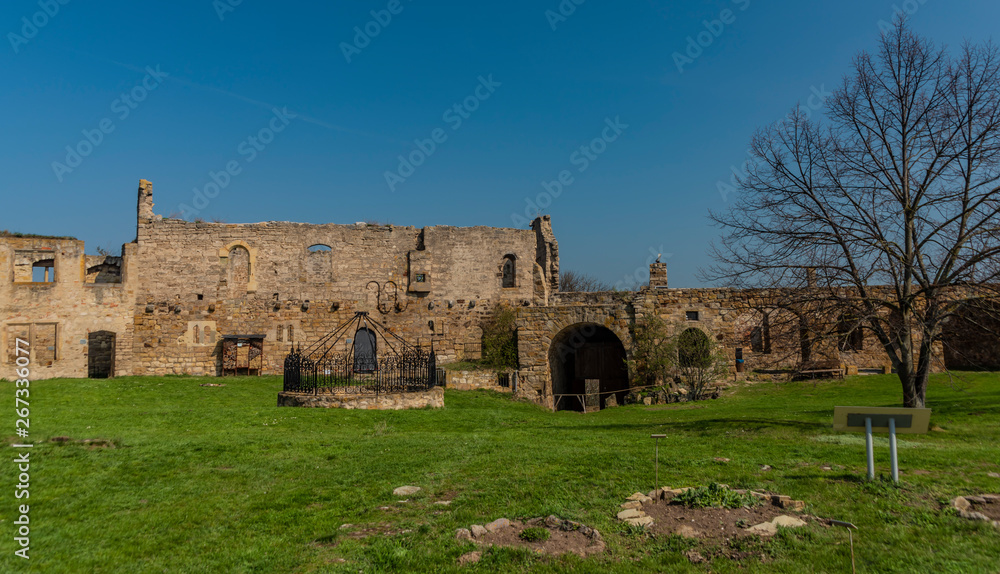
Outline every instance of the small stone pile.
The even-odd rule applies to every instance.
[[[971,520],[991,522],[993,526],[1000,528],[1000,520],[993,520],[984,514],[973,509],[973,504],[1000,504],[1000,494],[985,494],[978,496],[959,496],[951,500],[951,505],[958,513],[960,517]]]

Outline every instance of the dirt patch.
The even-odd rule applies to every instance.
[[[373,536],[396,536],[400,534],[406,534],[414,530],[400,530],[396,525],[385,522],[371,524],[342,524],[336,533],[319,537],[311,543],[317,546],[322,546],[330,548],[335,548],[343,538],[350,538],[355,540],[359,540]]]
[[[984,515],[992,521],[1000,521],[1000,495],[987,495],[989,498],[985,498],[974,496],[967,496],[965,497],[971,504],[970,510]]]
[[[728,509],[722,508],[690,508],[681,504],[662,501],[655,501],[642,505],[642,511],[652,518],[653,522],[649,529],[652,533],[667,536],[674,534],[687,538],[695,538],[713,541],[720,541],[756,535],[746,530],[750,527],[758,524],[770,522],[779,515],[795,516],[801,519],[805,517],[770,504],[764,504],[751,508]]]
[[[559,519],[553,516],[536,518],[525,521],[509,521],[509,524],[471,539],[476,543],[488,546],[499,546],[527,548],[536,553],[556,556],[571,553],[583,557],[604,552],[605,544],[599,532],[594,529],[573,521]],[[529,527],[546,529],[549,533],[548,540],[528,541],[521,538],[521,533]]]
[[[76,440],[66,436],[59,436],[50,438],[50,442],[60,445],[77,444],[86,447],[91,450],[101,448],[118,448],[118,445],[114,441],[107,439],[88,439]]]

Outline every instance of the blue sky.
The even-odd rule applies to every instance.
[[[720,234],[706,219],[708,209],[727,205],[718,187],[743,160],[753,130],[782,118],[796,102],[816,104],[843,79],[856,52],[876,46],[880,24],[906,9],[914,30],[948,46],[991,39],[1000,21],[1000,4],[986,0],[877,0],[828,2],[725,0],[703,2],[556,0],[479,3],[421,0],[382,0],[330,3],[220,0],[120,2],[6,0],[0,10],[3,136],[0,142],[0,229],[79,237],[89,246],[117,246],[134,238],[135,195],[140,177],[154,182],[155,212],[238,222],[278,220],[344,223],[373,220],[401,225],[520,226],[538,210],[552,216],[563,266],[626,288],[646,279],[649,260],[657,251],[665,254],[672,287],[696,286],[709,242]]]

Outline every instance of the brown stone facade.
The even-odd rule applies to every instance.
[[[746,371],[796,367],[806,360],[836,364],[850,371],[885,371],[888,361],[873,337],[818,337],[805,358],[799,339],[800,318],[776,312],[765,318],[759,310],[761,293],[712,288],[686,289],[668,288],[666,264],[652,263],[650,285],[633,292],[559,293],[559,251],[549,216],[538,217],[528,229],[475,227],[314,224],[275,222],[244,224],[188,222],[154,214],[152,184],[143,179],[138,192],[136,242],[124,245],[121,256],[87,256],[82,241],[62,238],[0,236],[0,316],[3,350],[0,367],[11,366],[13,340],[24,337],[32,343],[36,377],[71,377],[160,374],[220,375],[223,336],[264,334],[262,373],[279,374],[284,358],[294,345],[308,345],[363,310],[408,342],[434,351],[440,364],[464,358],[468,349],[478,350],[480,321],[499,303],[517,307],[519,363],[517,393],[555,409],[558,396],[572,393],[568,380],[594,386],[606,394],[621,393],[629,384],[623,369],[632,347],[631,325],[649,314],[661,317],[674,329],[697,329],[720,343],[735,363],[736,350],[741,349]],[[995,334],[977,337],[987,355],[1000,347]]]

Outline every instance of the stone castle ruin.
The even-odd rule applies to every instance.
[[[720,343],[732,358],[740,348],[748,369],[794,367],[813,353],[803,345],[781,346],[768,331],[767,317],[753,307],[754,293],[718,288],[668,289],[665,263],[652,263],[649,284],[633,292],[568,293],[559,291],[559,250],[549,216],[537,217],[528,229],[478,227],[312,224],[281,222],[242,224],[191,222],[154,215],[152,184],[142,179],[138,192],[136,240],[123,246],[120,256],[85,256],[83,242],[71,238],[0,235],[0,313],[4,367],[14,366],[16,337],[30,341],[34,376],[38,378],[181,374],[279,374],[292,346],[312,342],[360,312],[367,312],[400,337],[435,354],[438,364],[463,359],[478,352],[481,337],[480,322],[499,304],[517,307],[518,394],[554,409],[565,408],[559,397],[584,394],[586,381],[597,381],[603,397],[626,393],[630,385],[625,366],[632,344],[631,326],[646,315],[657,315],[678,328],[696,329]],[[815,353],[849,371],[888,371],[887,360],[875,341],[859,330],[841,334],[840,344]],[[256,363],[245,365],[229,362],[226,340],[254,346]],[[956,327],[954,338],[983,345],[983,338]],[[950,367],[963,367],[964,353],[945,353]],[[975,359],[1000,356],[994,340]]]

